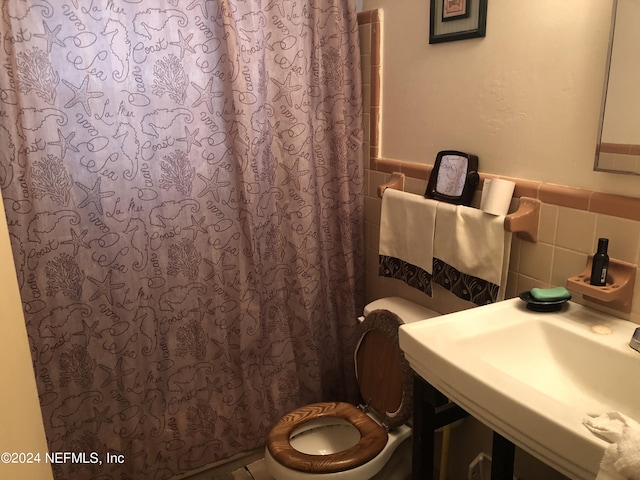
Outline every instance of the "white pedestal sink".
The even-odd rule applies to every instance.
[[[560,312],[539,313],[528,310],[521,300],[513,299],[402,326],[400,330],[400,345],[414,371],[457,404],[490,428],[570,478],[593,480],[598,472],[599,464],[608,443],[594,436],[582,423],[586,414],[600,415],[609,411],[619,411],[640,422],[640,354],[628,346],[637,324],[600,313],[572,302],[565,304]]]

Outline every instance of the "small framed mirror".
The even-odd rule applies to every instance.
[[[425,197],[450,203],[469,206],[472,201],[475,190],[479,182],[478,165],[478,156],[453,150],[447,150],[438,152],[428,183],[425,193]]]

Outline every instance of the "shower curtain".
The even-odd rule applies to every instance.
[[[55,479],[167,479],[263,444],[271,425],[288,410],[311,401],[354,398],[352,354],[356,317],[362,307],[363,263],[363,191],[361,90],[355,6],[348,0],[3,0],[1,5],[0,142],[0,180],[50,453],[71,451],[75,456],[53,458]]]

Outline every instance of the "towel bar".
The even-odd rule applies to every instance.
[[[378,186],[378,197],[382,198],[384,192],[387,188],[391,188],[397,190],[404,191],[405,174],[397,172],[393,172],[390,179],[387,183]]]
[[[516,234],[520,238],[535,243],[537,242],[541,200],[522,196],[520,200],[518,208],[516,211],[505,216],[505,230]],[[388,188],[404,191],[405,176],[403,173],[393,172],[389,181],[378,186],[377,194],[381,199],[385,191]]]

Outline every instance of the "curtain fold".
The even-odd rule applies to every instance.
[[[352,355],[356,318],[363,306],[363,131],[357,19],[352,1],[99,0],[62,2],[6,0],[2,4],[2,72],[0,76],[0,179],[47,437],[50,451],[95,452],[102,463],[63,462],[53,465],[55,479],[169,478],[263,444],[270,426],[286,412],[306,402],[356,398]],[[124,463],[106,463],[106,454],[123,455]]]

